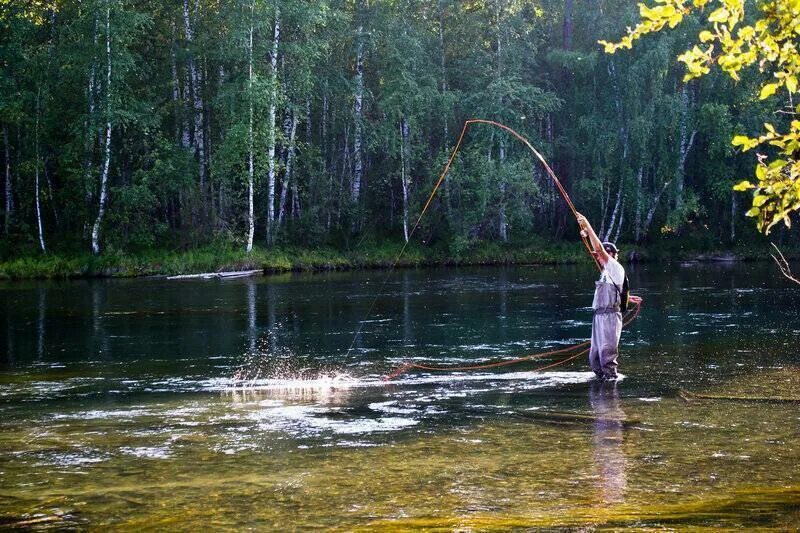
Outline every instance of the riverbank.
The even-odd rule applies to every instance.
[[[59,253],[27,256],[0,261],[0,279],[58,279],[104,277],[130,277],[195,274],[205,272],[235,271],[259,269],[266,273],[383,268],[391,267],[403,247],[401,241],[368,242],[354,248],[342,250],[331,247],[304,248],[296,246],[256,247],[248,254],[241,247],[230,244],[209,245],[185,251],[165,250],[152,250],[134,254],[116,252],[98,255]],[[570,264],[588,261],[586,252],[580,242],[540,242],[519,244],[509,243],[483,242],[457,254],[444,247],[409,244],[398,263],[397,267],[517,264]],[[622,246],[623,261],[647,262],[657,260],[682,261],[734,261],[770,259],[766,245],[751,245],[719,250],[693,249],[676,244],[662,243],[656,246]],[[787,257],[798,257],[797,251],[786,250]]]

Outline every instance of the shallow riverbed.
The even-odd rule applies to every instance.
[[[800,379],[800,289],[781,279],[771,263],[706,265],[636,266],[629,270],[633,292],[645,298],[642,313],[623,333],[620,382],[600,384],[587,371],[584,358],[539,373],[530,370],[557,357],[486,372],[410,372],[388,383],[381,378],[406,361],[435,365],[458,365],[512,358],[582,341],[589,336],[594,273],[588,266],[397,270],[384,285],[385,272],[302,274],[222,281],[113,280],[0,284],[0,479],[0,525],[139,529],[144,526],[194,530],[199,527],[490,529],[521,527],[796,527],[800,520]],[[349,351],[354,332],[377,295],[376,303]]]

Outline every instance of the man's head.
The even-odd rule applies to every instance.
[[[602,245],[605,251],[612,257],[616,259],[618,256],[618,250],[615,244],[614,244],[610,242],[603,242]]]

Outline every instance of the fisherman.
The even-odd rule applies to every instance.
[[[625,270],[619,262],[617,246],[610,242],[601,242],[587,219],[578,212],[577,217],[582,237],[589,239],[593,254],[602,268],[600,279],[596,283],[593,302],[594,315],[592,324],[591,345],[589,356],[590,366],[600,380],[613,380],[617,378],[618,354],[618,347],[622,326],[622,318],[621,307],[625,282]],[[630,303],[637,305],[641,303],[641,297],[626,295]]]

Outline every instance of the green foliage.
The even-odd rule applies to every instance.
[[[684,31],[698,33],[705,15],[655,8],[639,12],[620,0],[602,4],[580,0],[565,14],[565,2],[415,0],[366,2],[279,0],[187,2],[138,2],[122,0],[67,0],[49,4],[6,3],[0,12],[0,126],[8,133],[11,208],[6,226],[5,196],[1,206],[3,259],[28,256],[38,247],[34,179],[38,169],[41,214],[48,246],[60,258],[86,248],[98,210],[106,122],[112,122],[108,199],[101,240],[109,261],[55,262],[41,272],[78,273],[118,267],[122,272],[185,271],[228,264],[254,264],[279,270],[300,265],[382,265],[392,260],[406,220],[413,224],[450,154],[464,120],[475,117],[498,120],[520,132],[544,154],[571,193],[577,205],[609,237],[642,243],[681,238],[707,226],[711,242],[731,240],[740,210],[729,190],[749,161],[729,144],[733,132],[757,131],[772,100],[796,87],[789,73],[765,81],[730,63],[725,68],[740,75],[738,84],[714,71],[685,87],[672,63],[683,49],[679,35],[659,34],[639,44],[635,54],[609,56],[598,51],[597,39],[618,33],[643,14],[653,30],[682,13]],[[575,228],[546,174],[519,142],[499,130],[479,125],[470,130],[447,178],[408,248],[408,263],[548,259],[544,249],[575,238]],[[775,169],[765,160],[757,193],[758,217],[785,218],[796,204],[777,202],[794,182],[791,157],[777,156],[788,164]],[[256,242],[266,242],[270,141],[274,136],[274,212],[274,249],[243,253],[247,232],[251,108]],[[354,203],[356,52],[360,41],[364,52],[361,197]],[[736,137],[741,148],[768,147],[777,153],[796,149],[793,140],[778,133],[794,126],[778,117],[763,138]],[[110,8],[111,90],[106,86],[105,7]],[[727,50],[727,36],[715,29],[699,49]],[[278,10],[281,24],[274,84],[272,73],[273,27]],[[363,258],[346,251],[366,235],[377,240]],[[781,66],[781,49],[773,62],[760,47],[756,57]],[[753,97],[762,91],[776,93],[757,105]],[[685,59],[705,69],[705,55]],[[177,256],[148,252],[173,247]],[[748,23],[751,14],[735,23],[737,31]],[[0,138],[0,158],[5,163],[5,142]],[[566,38],[567,17],[575,30]],[[299,121],[293,140],[288,126]],[[715,28],[733,25],[729,16]],[[249,41],[253,34],[251,78]]]
[[[759,71],[769,75],[758,91],[758,99],[763,100],[770,98],[783,88],[789,96],[789,116],[800,112],[800,106],[792,107],[791,95],[797,92],[800,73],[800,57],[796,37],[797,20],[800,15],[800,5],[796,2],[779,0],[765,1],[757,3],[758,15],[748,17],[746,0],[693,0],[691,4],[685,0],[658,0],[658,4],[652,8],[640,3],[641,21],[617,43],[601,41],[607,52],[612,53],[621,48],[631,48],[634,41],[648,34],[658,32],[666,26],[674,28],[694,11],[708,11],[706,27],[698,35],[698,43],[677,58],[687,66],[684,82],[708,74],[714,64],[738,82],[742,70],[757,64]],[[733,188],[737,191],[753,190],[753,204],[747,215],[756,218],[759,229],[767,233],[779,222],[784,222],[787,227],[791,226],[790,214],[800,208],[800,159],[796,156],[800,151],[800,120],[789,120],[787,132],[780,132],[770,123],[764,123],[765,134],[755,137],[737,135],[733,137],[732,145],[746,151],[767,145],[777,147],[778,157],[769,162],[766,155],[760,156],[756,171],[757,186],[745,179]]]

